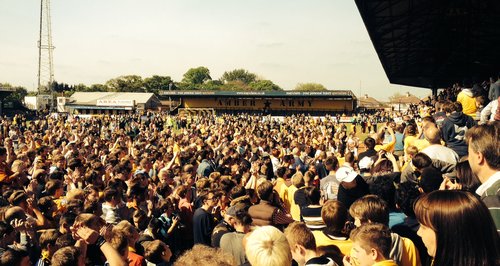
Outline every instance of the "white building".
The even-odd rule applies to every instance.
[[[114,92],[76,92],[70,97],[58,97],[58,111],[65,111],[74,114],[121,114],[144,110],[157,110],[162,104],[155,94],[151,93]]]

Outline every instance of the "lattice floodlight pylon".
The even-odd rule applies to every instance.
[[[51,86],[54,80],[53,59],[53,53],[54,47],[52,43],[51,19],[50,8],[50,0],[41,0],[40,19],[40,28],[38,44],[39,53],[38,76],[38,94],[45,94],[52,93]]]

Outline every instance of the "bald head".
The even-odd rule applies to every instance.
[[[440,130],[437,127],[433,126],[429,126],[424,130],[424,134],[425,138],[426,139],[432,144],[440,144],[441,138],[440,134]]]

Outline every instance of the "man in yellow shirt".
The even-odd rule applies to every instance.
[[[461,103],[462,105],[462,111],[463,113],[472,117],[475,118],[477,109],[476,102],[475,98],[471,89],[465,88],[457,95],[457,102]]]

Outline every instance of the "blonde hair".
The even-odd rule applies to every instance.
[[[292,257],[289,244],[284,234],[276,228],[272,226],[261,226],[263,227],[258,227],[248,236],[245,248],[247,258],[251,265],[268,266],[287,266],[291,265]]]
[[[193,265],[214,266],[233,266],[237,265],[232,255],[221,250],[221,249],[209,247],[204,245],[196,244],[192,249],[187,251],[181,255],[178,260],[174,264],[174,266],[189,266]],[[257,264],[251,264],[254,265],[259,265]]]

